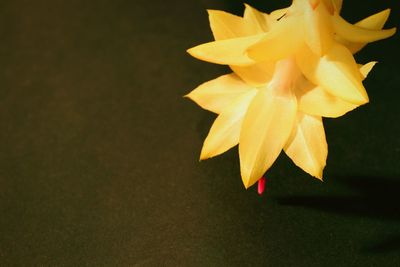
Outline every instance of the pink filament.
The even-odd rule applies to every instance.
[[[261,195],[262,195],[265,189],[265,184],[266,180],[265,177],[261,177],[258,181],[258,194]]]

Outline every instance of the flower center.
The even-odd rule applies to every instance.
[[[272,79],[268,85],[268,87],[272,88],[275,92],[281,95],[287,95],[292,93],[294,86],[297,81],[301,76],[301,72],[296,63],[295,58],[287,58],[289,59],[284,59],[277,62],[275,66],[275,70]]]

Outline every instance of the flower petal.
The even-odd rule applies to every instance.
[[[258,87],[266,84],[271,80],[273,73],[275,65],[273,62],[262,62],[253,65],[245,66],[230,66],[233,71],[242,79],[248,84],[252,86]]]
[[[355,104],[364,104],[368,102],[368,96],[362,83],[362,76],[358,67],[352,55],[347,48],[338,44],[334,44],[329,52],[325,56],[321,57],[314,55],[309,49],[304,48],[302,53],[298,53],[297,58],[297,62],[303,73],[312,83],[319,85],[330,93],[345,100]]]
[[[303,37],[301,31],[298,30],[298,25],[303,22],[295,17],[293,18],[284,18],[279,21],[265,36],[256,43],[248,48],[248,56],[256,61],[275,61],[280,59],[289,57],[295,53],[298,49],[302,43]]]
[[[354,25],[346,21],[340,16],[337,15],[333,17],[333,24],[335,32],[341,37],[346,40],[351,42],[362,43],[367,43],[387,38],[395,34],[396,28],[387,29],[383,30],[372,30],[363,28],[359,26]]]
[[[373,62],[370,62],[360,67],[360,71],[362,75],[364,78],[365,79],[368,75],[372,69],[377,63],[376,61],[371,61]]]
[[[304,12],[304,25],[305,41],[306,43],[314,53],[320,56],[324,55],[328,51],[332,44],[334,35],[331,20],[331,16],[328,11],[323,4],[319,4],[314,10],[311,5],[306,5]]]
[[[213,124],[207,137],[204,142],[200,158],[202,160],[221,154],[238,144],[239,140],[241,126],[244,116],[251,101],[257,93],[257,89],[253,89],[241,95],[228,106],[223,111],[217,118]]]
[[[215,40],[222,40],[248,36],[257,34],[257,28],[253,25],[251,25],[245,22],[242,17],[237,16],[223,11],[215,10],[208,10],[210,26],[212,30]]]
[[[313,84],[304,79],[300,85],[300,86],[296,88],[296,93],[299,109],[301,111],[307,114],[325,117],[335,118],[341,116],[354,109],[358,107],[358,105],[348,102],[329,93],[321,87]],[[370,62],[360,67],[360,71],[363,77],[366,78],[368,74],[372,69],[377,62]]]
[[[248,92],[253,88],[248,85],[242,81],[239,77],[234,74],[228,74],[219,77],[213,80],[206,82],[199,86],[187,95],[185,95],[195,102],[203,108],[211,111],[218,114],[222,112],[227,106],[239,96]]]
[[[390,9],[387,9],[380,12],[366,18],[356,23],[355,25],[366,29],[375,30],[381,30],[384,26],[390,14]],[[336,37],[338,41],[343,44],[354,54],[361,50],[367,43],[366,42],[362,43],[350,42],[339,37]]]
[[[273,90],[273,88],[262,88],[254,98],[249,107],[246,114],[242,125],[239,144],[239,150],[242,180],[246,188],[254,184],[274,162],[280,153],[290,134],[295,119],[297,106],[295,95],[287,95],[283,96]]]
[[[355,25],[359,27],[366,28],[364,29],[379,30],[383,28],[383,27],[390,15],[391,10],[390,9],[386,9],[382,11],[372,15],[356,23]]]
[[[268,31],[268,14],[263,13],[254,8],[247,4],[245,4],[245,9],[243,18],[246,23],[246,24],[254,26],[255,32],[254,34],[256,34],[262,33]]]
[[[326,162],[328,151],[324,128],[321,117],[306,115],[307,114],[298,113],[292,132],[285,146],[284,150],[288,156],[292,159],[295,164],[306,172],[322,181],[323,172]]]
[[[199,59],[213,63],[227,65],[235,65],[242,66],[254,64],[255,62],[247,56],[246,51],[249,47],[257,43],[264,38],[265,34],[251,36],[224,40],[211,42],[200,45],[190,49],[187,52],[194,57]]]
[[[296,90],[296,94],[298,101],[299,110],[307,114],[319,116],[326,117],[334,118],[339,117],[356,108],[358,105],[348,102],[337,97],[332,95],[325,90],[321,87],[308,83],[308,86],[301,87]]]

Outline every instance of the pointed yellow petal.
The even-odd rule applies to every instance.
[[[311,5],[306,5],[304,12],[304,30],[305,34],[304,38],[306,43],[314,53],[320,56],[324,55],[330,48],[332,44],[334,35],[331,20],[331,16],[328,11],[323,4],[319,4],[314,10]]]
[[[187,52],[194,57],[199,59],[213,63],[227,65],[236,65],[240,66],[254,64],[255,62],[247,56],[246,51],[249,47],[260,41],[266,34],[262,34],[253,36],[230,39],[212,42],[203,44],[190,49]]]
[[[364,65],[360,68],[360,71],[363,77],[366,78],[372,69],[377,63],[376,61],[371,61],[373,62],[370,62]]]
[[[249,85],[245,84],[241,79],[234,74],[228,74],[219,77],[213,80],[206,82],[199,86],[187,95],[185,95],[195,102],[203,108],[211,111],[218,114],[239,96],[248,92],[252,89]]]
[[[243,80],[248,84],[252,86],[258,87],[266,84],[271,80],[275,65],[273,62],[263,62],[252,65],[246,66],[231,66],[231,69]]]
[[[396,28],[389,29],[383,30],[374,30],[366,29],[352,24],[345,21],[341,16],[335,15],[333,21],[332,19],[335,32],[341,37],[346,40],[351,42],[362,43],[367,43],[387,38],[391,36],[396,32]]]
[[[356,23],[355,25],[366,29],[375,30],[381,30],[386,22],[390,14],[390,9],[386,9],[386,10],[380,12],[366,18]],[[367,43],[360,43],[350,42],[339,37],[337,40],[346,46],[353,54],[356,53],[362,49]]]
[[[338,44],[334,44],[329,52],[321,58],[315,55],[308,49],[304,48],[302,52],[297,54],[297,62],[303,73],[311,82],[320,86],[332,94],[345,100],[355,104],[364,104],[368,102],[368,96],[362,83],[362,76],[358,67],[352,55],[347,48]]]
[[[296,94],[298,102],[299,110],[307,114],[325,117],[329,117],[334,118],[341,116],[354,109],[359,106],[343,100],[342,99],[332,95],[322,88],[314,85],[304,79],[301,84],[296,90]],[[368,74],[376,63],[377,62],[370,62],[360,67],[360,71],[364,78],[366,78]]]
[[[245,4],[245,9],[243,18],[247,25],[253,25],[255,32],[254,34],[257,34],[262,33],[268,31],[268,25],[267,21],[268,19],[268,15],[259,11],[256,9],[247,4]]]
[[[203,145],[200,158],[201,160],[216,156],[225,152],[234,146],[238,144],[239,140],[241,126],[244,116],[251,101],[257,93],[257,89],[253,89],[241,95],[228,106],[223,111],[217,118],[212,126],[208,135]]]
[[[282,96],[270,88],[262,88],[257,94],[251,103],[248,109],[243,122],[240,135],[239,150],[242,180],[246,188],[254,184],[274,162],[280,153],[290,134],[295,119],[297,106],[295,96],[291,95]]]
[[[298,101],[299,110],[307,114],[319,116],[326,117],[334,118],[339,117],[359,106],[343,100],[342,99],[332,95],[322,88],[308,83],[308,85],[301,87],[296,90],[296,94]]]
[[[343,100],[342,99],[332,95],[322,88],[318,86],[316,86],[305,80],[301,83],[303,84],[296,89],[296,94],[298,101],[299,110],[307,114],[325,117],[329,117],[334,118],[341,116],[354,109],[359,106]],[[376,63],[377,62],[370,62],[360,67],[360,71],[364,78],[366,77]]]
[[[390,15],[391,10],[389,9],[387,9],[372,15],[356,23],[355,25],[362,28],[374,30],[379,30],[383,28],[383,27]]]
[[[300,113],[297,116],[293,130],[284,149],[287,155],[292,159],[295,164],[306,172],[322,181],[323,172],[326,162],[328,151],[324,128],[321,117],[307,115]]]
[[[243,18],[226,12],[215,10],[208,10],[210,26],[212,30],[215,40],[221,40],[230,39],[234,38],[247,36],[255,34],[255,32],[251,32],[243,20]]]
[[[301,31],[298,30],[299,24],[303,23],[299,19],[295,17],[296,18],[285,18],[276,23],[274,27],[267,33],[263,39],[253,45],[247,50],[249,57],[257,61],[275,61],[280,59],[289,57],[294,54],[295,54],[298,49],[302,43],[303,37]]]

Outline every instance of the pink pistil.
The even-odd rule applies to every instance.
[[[261,195],[262,195],[265,189],[265,184],[266,180],[265,177],[261,177],[258,181],[258,194]]]

